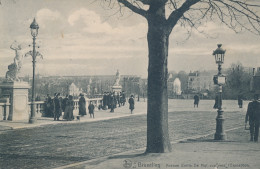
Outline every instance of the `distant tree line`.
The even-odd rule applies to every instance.
[[[236,63],[238,64],[232,64],[228,70],[226,75],[227,79],[226,84],[223,88],[223,98],[226,99],[237,99],[238,97],[242,97],[242,99],[246,99],[247,100],[252,98],[253,93],[251,92],[250,91],[250,81],[252,77],[253,74],[251,68],[247,68],[247,69],[240,63]]]

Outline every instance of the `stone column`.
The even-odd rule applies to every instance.
[[[10,107],[9,115],[8,116],[7,120],[14,121],[23,120],[27,120],[29,119],[29,115],[28,94],[28,90],[30,87],[28,83],[26,82],[19,82],[13,81],[15,82],[4,82],[0,84],[1,92],[2,97],[9,97],[11,106]]]

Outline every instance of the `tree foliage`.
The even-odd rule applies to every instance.
[[[227,74],[227,83],[224,89],[223,95],[225,99],[237,99],[239,95],[240,96],[244,99],[248,99],[252,98],[252,94],[250,91],[250,82],[252,75],[249,71],[245,69],[241,63],[236,63],[238,64],[232,64],[230,68],[228,69]]]

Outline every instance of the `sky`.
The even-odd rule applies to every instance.
[[[21,53],[25,53],[31,50],[32,38],[29,27],[34,17],[39,25],[39,32],[36,40],[37,50],[43,55],[43,59],[37,57],[36,68],[36,73],[47,76],[53,75],[68,76],[97,75],[114,75],[118,69],[121,75],[136,75],[147,78],[148,56],[148,49],[146,36],[147,32],[147,23],[145,19],[138,15],[133,13],[127,9],[123,9],[122,14],[116,13],[117,7],[111,9],[103,4],[98,0],[1,0],[0,11],[0,76],[5,76],[9,64],[13,63],[15,51],[9,48],[15,42],[22,45]],[[183,70],[187,72],[199,70],[218,70],[211,52],[217,48],[217,44],[221,43],[226,51],[225,62],[223,67],[228,68],[231,64],[240,62],[243,66],[250,67],[260,67],[260,37],[247,32],[242,31],[239,35],[219,23],[209,22],[201,27],[209,36],[204,35],[195,31],[191,33],[191,37],[187,40],[187,32],[182,27],[178,25],[174,28],[169,41],[169,51],[168,70],[178,72]],[[23,61],[23,66],[21,70],[21,76],[32,74],[32,57],[25,57]]]

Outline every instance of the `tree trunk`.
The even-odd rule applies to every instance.
[[[158,16],[148,18],[148,34],[147,36],[149,52],[148,80],[148,90],[147,129],[147,146],[146,153],[162,153],[171,151],[171,146],[168,131],[168,99],[167,88],[168,70],[167,68],[169,35],[167,27],[165,25],[166,20],[161,19],[164,17]]]

